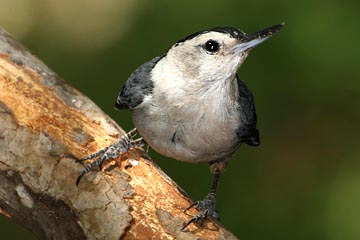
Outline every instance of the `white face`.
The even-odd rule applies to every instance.
[[[176,44],[168,51],[167,58],[168,64],[171,64],[172,68],[178,70],[185,78],[190,79],[207,82],[228,80],[234,78],[237,70],[246,58],[248,53],[247,51],[241,52],[237,51],[236,46],[240,43],[239,39],[233,37],[229,34],[213,31],[195,36],[195,37]]]

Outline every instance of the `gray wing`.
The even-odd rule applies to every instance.
[[[133,109],[143,102],[144,97],[151,94],[153,89],[153,82],[151,79],[151,72],[154,67],[159,60],[166,55],[161,55],[163,56],[156,57],[149,61],[143,64],[132,73],[126,82],[122,90],[119,94],[116,102],[115,103],[115,108],[120,109]]]
[[[240,141],[245,143],[251,146],[256,146],[260,145],[260,139],[259,132],[257,128],[257,117],[254,102],[253,95],[242,80],[236,75],[237,79],[239,96],[238,100],[239,102],[239,108],[241,120],[241,124],[236,133],[240,139]]]

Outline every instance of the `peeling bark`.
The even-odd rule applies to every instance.
[[[74,186],[76,179],[82,168],[75,160],[110,144],[125,132],[120,127],[85,96],[65,83],[62,79],[4,31],[0,29],[0,206],[0,213],[27,228],[42,239],[236,239],[233,235],[214,222],[208,220],[202,230],[191,224],[189,232],[180,232],[181,227],[191,217],[183,213],[183,209],[190,205],[191,201],[181,189],[152,162],[145,158],[141,149],[133,149],[119,159],[109,162],[114,165],[106,171],[88,173],[83,179],[79,187]],[[136,159],[139,164],[128,169],[129,159]],[[197,214],[194,209],[190,214]]]

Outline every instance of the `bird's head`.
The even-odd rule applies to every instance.
[[[235,77],[237,70],[247,57],[250,50],[270,37],[281,29],[284,24],[282,23],[251,34],[247,34],[240,30],[230,27],[219,27],[194,33],[174,44],[169,50],[167,54],[167,61],[186,78],[209,82],[227,79]]]

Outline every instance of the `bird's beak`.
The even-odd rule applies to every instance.
[[[284,23],[280,23],[282,24],[275,25],[262,30],[254,33],[252,34],[245,34],[239,41],[239,42],[234,48],[237,53],[248,51],[250,50],[257,45],[263,42],[273,35],[274,34],[281,30],[281,29],[284,25]]]

